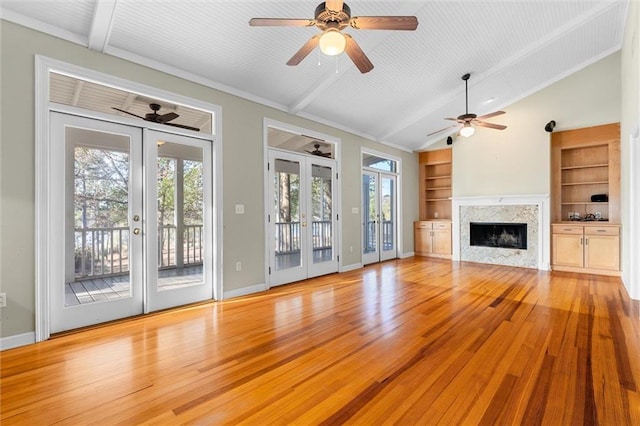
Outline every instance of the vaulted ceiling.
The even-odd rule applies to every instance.
[[[353,16],[415,15],[419,23],[417,31],[402,31],[345,29],[358,43],[375,66],[372,71],[362,75],[345,54],[329,58],[315,50],[297,66],[287,66],[286,61],[319,30],[313,27],[250,27],[248,21],[254,17],[313,18],[316,1],[220,0],[216,1],[168,0],[81,0],[71,1],[3,0],[1,4],[2,18],[65,39],[92,49],[148,66],[382,142],[410,150],[419,150],[455,131],[451,129],[431,136],[426,135],[452,124],[443,117],[455,117],[465,112],[464,83],[460,76],[469,72],[469,110],[480,115],[507,107],[514,102],[620,49],[628,4],[626,0],[386,1],[353,0],[348,2]]]

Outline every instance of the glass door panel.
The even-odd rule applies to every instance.
[[[397,227],[396,220],[396,176],[380,174],[380,223],[381,247],[380,260],[386,260],[397,257],[396,240],[396,231]]]
[[[146,214],[149,222],[157,225],[146,228],[145,237],[148,247],[149,311],[157,310],[212,298],[211,274],[204,273],[209,267],[211,256],[205,256],[209,250],[211,230],[211,151],[209,142],[183,136],[168,134],[148,130],[146,134],[146,156],[149,166],[147,180],[148,192],[147,203],[148,207]]]
[[[313,251],[312,255],[313,263],[319,263],[333,260],[333,254],[332,187],[332,168],[316,165],[312,165],[312,179],[311,183],[312,197],[312,246]]]
[[[373,263],[379,261],[378,237],[378,190],[377,186],[378,178],[378,173],[363,172],[362,189],[363,199],[362,203],[363,225],[363,264]]]
[[[336,272],[338,268],[337,256],[335,248],[335,240],[336,218],[334,206],[334,192],[336,185],[335,161],[321,159],[314,157],[307,157],[305,161],[306,165],[306,172],[309,176],[307,191],[309,195],[309,210],[307,214],[311,222],[307,228],[311,245],[307,251],[308,262],[309,266],[307,276],[311,277]]]
[[[52,284],[50,290],[51,332],[57,332],[142,313],[142,253],[141,226],[142,203],[140,197],[142,181],[141,168],[141,129],[57,113],[51,113],[51,164],[57,166],[51,168],[51,202],[50,228],[55,236],[50,240],[63,242],[62,250],[57,246],[51,247],[53,258],[50,264]]]

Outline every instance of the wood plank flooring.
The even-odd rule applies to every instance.
[[[640,425],[640,309],[638,301],[630,301],[618,278],[561,273],[413,257],[275,288],[261,294],[174,310],[96,328],[1,353],[1,424],[111,425],[116,424],[313,424],[406,425],[457,424]]]

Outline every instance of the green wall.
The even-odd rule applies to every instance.
[[[308,120],[149,68],[89,50],[81,46],[34,31],[6,21],[1,21],[0,36],[1,45],[0,176],[1,201],[0,212],[0,289],[7,294],[8,306],[0,311],[2,322],[1,338],[31,332],[35,329],[35,183],[35,67],[35,55],[40,55],[217,105],[222,108],[223,177],[223,291],[233,291],[265,283],[263,180],[263,121],[264,117],[341,138],[342,241],[344,251],[340,263],[346,268],[360,265],[361,237],[360,215],[351,214],[351,208],[360,206],[360,149],[365,147],[402,158],[402,189],[400,210],[403,223],[401,254],[413,252],[412,222],[417,219],[417,156],[337,129]],[[234,204],[245,204],[245,215],[234,215]],[[235,261],[242,261],[243,271],[235,272]]]

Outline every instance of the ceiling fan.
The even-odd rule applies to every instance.
[[[324,157],[331,158],[332,154],[331,152],[323,152],[319,149],[321,145],[319,143],[315,143],[314,146],[315,149],[312,151],[304,150],[307,152],[313,155],[320,156]]]
[[[444,118],[447,120],[455,121],[459,124],[452,125],[431,133],[426,136],[430,136],[450,128],[462,125],[460,129],[459,134],[464,137],[469,137],[473,135],[475,131],[475,126],[485,127],[499,130],[503,130],[507,128],[507,126],[481,121],[483,120],[504,114],[504,111],[497,111],[480,116],[468,112],[468,81],[470,77],[469,72],[461,77],[465,82],[465,106],[466,104],[465,114],[461,115],[456,118]]]
[[[138,115],[116,107],[112,107],[112,109],[137,117],[147,121],[190,130],[199,131],[200,129],[195,127],[174,123],[169,122],[179,117],[179,113],[171,112],[164,114],[157,114],[161,107],[162,106],[156,103],[152,103],[148,105],[153,112],[147,113],[144,117]]]
[[[283,26],[304,27],[315,26],[322,30],[322,34],[316,34],[301,47],[289,60],[286,64],[292,66],[297,65],[312,51],[319,45],[322,52],[330,56],[337,55],[345,51],[362,74],[371,71],[374,66],[355,40],[348,34],[341,32],[345,28],[379,30],[416,30],[418,23],[417,18],[413,16],[373,16],[351,17],[351,11],[348,5],[341,0],[330,0],[317,5],[313,19],[267,18],[252,18],[249,22],[250,26]]]

